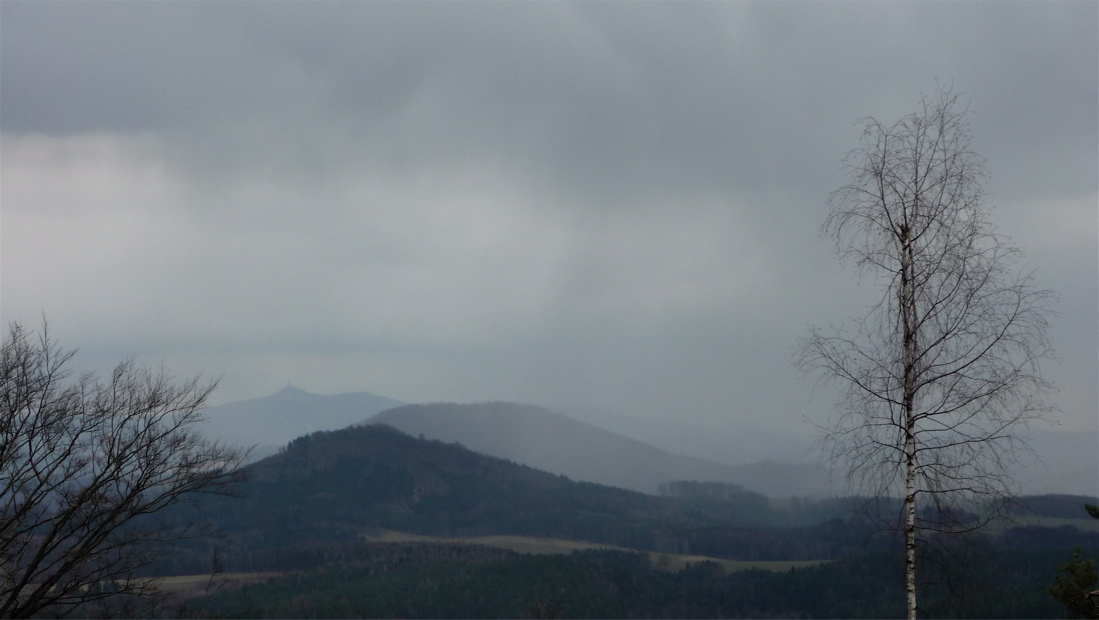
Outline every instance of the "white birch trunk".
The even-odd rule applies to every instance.
[[[905,518],[904,526],[906,555],[905,566],[907,613],[908,620],[915,620],[917,607],[916,598],[916,564],[915,487],[915,446],[914,435],[910,428],[906,434],[906,492],[904,504]]]
[[[909,620],[916,620],[916,525],[915,521],[917,453],[916,448],[917,366],[919,354],[919,336],[916,298],[913,272],[915,261],[912,235],[906,224],[901,229],[901,278],[899,308],[902,324],[903,370],[904,445],[905,473],[904,526],[906,554],[905,569],[907,616]],[[913,206],[912,217],[914,221],[919,204],[918,197]]]

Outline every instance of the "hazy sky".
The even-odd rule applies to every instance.
[[[2,319],[38,327],[43,312],[63,346],[80,346],[79,366],[104,370],[129,353],[179,372],[224,376],[215,403],[267,395],[290,382],[313,393],[368,391],[406,401],[509,400],[549,405],[574,404],[709,423],[792,424],[832,408],[832,394],[792,368],[793,350],[810,323],[838,325],[861,312],[879,291],[840,263],[819,233],[829,193],[846,183],[841,157],[858,144],[860,117],[896,120],[947,83],[970,104],[975,149],[986,158],[994,221],[1023,248],[1040,284],[1063,295],[1052,335],[1062,359],[1047,365],[1069,428],[1095,430],[1099,413],[1099,159],[1099,5],[1095,2],[590,2],[4,2],[0,6],[0,251]]]

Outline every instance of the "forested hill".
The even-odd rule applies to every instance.
[[[251,480],[241,487],[244,498],[211,502],[206,514],[241,544],[258,548],[309,540],[326,540],[355,537],[378,528],[435,536],[514,534],[583,540],[648,550],[684,552],[747,559],[820,559],[835,554],[838,532],[825,538],[811,533],[772,535],[757,529],[796,519],[796,513],[775,514],[767,498],[731,485],[680,485],[676,497],[658,497],[612,487],[579,482],[471,451],[459,445],[415,438],[383,425],[371,425],[309,435],[294,440],[280,453],[250,466]],[[848,509],[840,505],[821,504],[815,516]]]

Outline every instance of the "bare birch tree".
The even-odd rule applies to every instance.
[[[1046,335],[1053,292],[1035,289],[1032,274],[1018,271],[1019,251],[990,224],[983,201],[984,162],[972,149],[966,111],[948,89],[940,89],[935,99],[924,98],[920,110],[889,126],[871,118],[864,123],[863,146],[846,157],[851,182],[829,196],[830,213],[822,229],[834,242],[839,255],[882,284],[883,295],[850,330],[826,330],[813,326],[809,337],[800,341],[799,368],[840,384],[843,400],[825,427],[826,457],[857,491],[877,496],[901,494],[908,618],[916,618],[916,553],[930,533],[978,528],[992,515],[993,501],[1010,497],[1015,486],[1005,470],[1027,446],[1020,431],[1031,421],[1053,411],[1044,399],[1053,387],[1040,375],[1040,361],[1052,354]],[[956,519],[959,507],[972,509],[979,502],[986,510],[975,519]]]
[[[36,338],[17,323],[11,325],[0,356],[0,617],[62,616],[83,605],[151,594],[155,584],[140,573],[173,541],[194,533],[194,524],[161,518],[163,509],[201,493],[225,493],[238,478],[243,452],[202,438],[195,430],[200,410],[214,385],[201,386],[195,378],[177,384],[164,371],[153,372],[124,360],[105,383],[87,374],[72,379],[66,367],[72,356],[50,341],[45,327]]]

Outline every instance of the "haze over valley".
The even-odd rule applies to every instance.
[[[442,403],[411,405],[365,392],[320,396],[289,385],[273,395],[213,407],[206,411],[206,432],[213,437],[255,447],[254,459],[273,454],[297,437],[318,431],[335,430],[358,424],[384,424],[413,436],[460,444],[472,450],[571,478],[656,494],[664,483],[685,480],[730,483],[773,498],[796,496],[825,497],[846,492],[841,480],[831,480],[819,454],[812,450],[812,437],[794,432],[785,437],[775,434],[746,431],[722,435],[714,430],[599,411],[585,421],[583,410],[574,410],[571,417],[539,406],[499,402],[470,404]],[[1026,459],[1016,473],[1026,494],[1059,493],[1088,494],[1099,487],[1099,468],[1090,466],[1099,450],[1099,436],[1061,431],[1035,432],[1033,439],[1037,459]]]
[[[1099,593],[1099,418],[1099,4],[1093,0],[973,2],[646,1],[156,2],[0,0],[0,413],[0,617],[1048,617],[1090,613]]]

